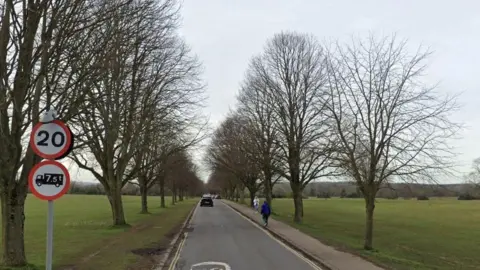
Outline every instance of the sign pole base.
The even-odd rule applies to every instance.
[[[46,259],[46,270],[52,270],[53,249],[53,222],[54,214],[53,201],[49,199],[48,203],[47,224],[47,232]]]

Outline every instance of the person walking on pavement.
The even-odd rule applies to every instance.
[[[264,227],[268,225],[268,219],[271,213],[271,210],[269,205],[268,204],[265,200],[261,208],[261,212],[264,223]]]
[[[253,205],[256,213],[258,212],[259,204],[259,200],[257,196],[256,195],[253,201]]]

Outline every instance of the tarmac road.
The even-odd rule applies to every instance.
[[[273,238],[257,225],[242,216],[217,199],[214,207],[198,207],[193,215],[190,226],[194,229],[188,233],[184,241],[180,243],[179,249],[171,264],[169,270],[285,270],[304,270],[321,269],[279,241]]]

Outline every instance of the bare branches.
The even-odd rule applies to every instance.
[[[275,128],[275,120],[274,107],[270,104],[268,92],[266,90],[267,85],[264,82],[253,70],[249,69],[242,85],[238,99],[239,103],[238,112],[244,121],[247,128],[245,129],[247,138],[249,138],[251,145],[244,150],[249,153],[249,157],[258,165],[262,173],[261,177],[264,187],[266,198],[269,204],[272,205],[272,190],[275,183],[274,176],[281,174],[280,167],[280,149],[277,144],[279,131]]]
[[[267,133],[269,138],[274,140],[273,145],[269,145],[271,157],[276,161],[276,172],[290,181],[295,197],[296,212],[295,220],[300,221],[303,214],[301,192],[308,183],[320,177],[330,175],[331,158],[334,153],[329,134],[331,133],[325,112],[325,88],[327,80],[326,71],[326,59],[322,48],[314,37],[308,35],[292,32],[281,32],[268,41],[263,53],[253,58],[247,72],[247,82],[239,99],[243,105],[243,110],[249,112],[250,118],[258,125],[264,129],[259,135],[264,138]],[[257,104],[254,110],[249,103]]]
[[[480,190],[480,158],[477,158],[473,160],[472,165],[472,171],[466,175],[465,176],[466,183],[470,185],[473,185],[474,187],[473,189],[478,191],[479,188]]]
[[[249,124],[239,115],[234,113],[227,118],[215,132],[211,143],[208,149],[206,159],[211,168],[214,170],[226,171],[235,176],[235,179],[242,185],[248,189],[252,198],[263,183],[259,179],[261,171],[255,152],[251,150],[255,145],[253,142]]]
[[[0,34],[0,139],[2,143],[0,147],[0,182],[1,200],[13,202],[10,206],[2,202],[2,212],[11,224],[4,223],[4,265],[26,265],[23,242],[23,207],[27,192],[27,175],[34,164],[40,160],[25,143],[26,132],[38,121],[40,113],[45,109],[52,106],[57,109],[64,120],[69,120],[79,112],[79,105],[87,100],[85,90],[90,87],[91,78],[97,73],[98,69],[89,63],[90,57],[101,49],[102,43],[93,44],[89,42],[95,29],[101,26],[101,22],[108,12],[100,7],[101,1],[78,0],[70,1],[63,0],[57,1],[46,0],[38,1],[13,1],[7,0],[2,6]],[[14,231],[8,228],[22,228]],[[112,4],[114,8],[120,7]],[[11,216],[16,219],[7,218]]]
[[[449,116],[457,107],[454,96],[444,96],[433,87],[424,85],[421,80],[426,67],[425,61],[430,54],[419,49],[414,55],[408,55],[405,42],[399,42],[393,37],[378,39],[371,37],[369,40],[354,40],[351,45],[337,45],[334,51],[329,52],[328,63],[328,83],[329,93],[327,105],[338,142],[339,166],[354,179],[365,198],[367,215],[364,248],[368,250],[373,249],[373,214],[375,206],[375,197],[382,184],[392,177],[414,181],[436,181],[436,176],[451,169],[454,153],[449,145],[450,141],[462,126],[451,121]]]
[[[269,102],[275,113],[274,121],[278,134],[277,144],[282,152],[280,156],[282,164],[289,164],[282,171],[284,177],[300,188],[304,187],[309,182],[327,173],[328,161],[331,154],[331,143],[328,139],[329,128],[324,111],[325,106],[323,97],[325,94],[326,74],[325,56],[321,47],[313,37],[296,33],[281,33],[273,37],[267,44],[265,51],[260,57],[254,58],[251,67],[256,76],[263,81]]]
[[[115,15],[105,19],[105,24],[92,33],[91,45],[102,44],[104,48],[85,60],[91,65],[99,67],[99,72],[90,76],[87,98],[82,102],[80,113],[74,120],[81,132],[79,140],[87,146],[79,151],[88,151],[100,165],[100,170],[97,175],[104,186],[114,211],[114,224],[121,224],[125,223],[121,206],[121,189],[126,183],[135,179],[139,182],[143,196],[158,178],[155,173],[164,169],[159,167],[172,152],[185,149],[203,139],[204,125],[198,119],[198,111],[203,100],[203,84],[199,78],[201,67],[197,59],[191,56],[189,48],[176,34],[179,15],[177,2],[172,0],[132,2],[125,0],[116,9],[111,11]],[[104,4],[110,10],[111,1]]]
[[[406,42],[397,42],[396,37],[379,39],[355,40],[346,45],[336,44],[333,49],[324,49],[312,36],[284,31],[268,41],[263,53],[252,58],[238,97],[238,116],[227,118],[217,130],[211,143],[209,153],[214,171],[211,180],[224,189],[234,188],[233,184],[220,180],[222,170],[232,173],[242,169],[240,158],[252,161],[251,168],[261,169],[264,175],[273,171],[289,181],[294,195],[295,221],[300,222],[303,215],[302,191],[309,182],[323,176],[349,175],[365,198],[367,215],[365,238],[365,249],[372,249],[373,219],[376,193],[381,186],[397,179],[411,181],[433,181],[442,173],[448,173],[452,167],[453,149],[449,144],[462,126],[449,120],[450,115],[457,107],[455,102],[456,96],[446,96],[436,91],[435,86],[426,86],[421,82],[429,53],[419,49],[412,55],[407,52]],[[240,148],[241,142],[249,147]],[[242,133],[240,127],[249,132]]]
[[[399,43],[393,38],[385,38],[377,41],[372,38],[368,41],[357,41],[350,46],[336,46],[336,58],[332,53],[329,62],[330,100],[329,109],[334,120],[338,137],[341,142],[341,154],[349,163],[347,169],[360,185],[364,181],[376,189],[383,180],[390,176],[413,180],[421,177],[427,180],[434,180],[432,176],[451,167],[453,151],[448,144],[461,126],[449,120],[450,113],[456,109],[455,97],[443,97],[434,87],[422,85],[421,79],[425,66],[425,61],[429,54],[419,51],[414,55],[407,56],[404,42]]]

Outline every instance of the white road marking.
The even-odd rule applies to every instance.
[[[173,259],[172,260],[170,265],[168,269],[169,270],[174,270],[175,268],[175,266],[178,261],[180,257],[181,252],[186,241],[188,234],[189,233],[184,233],[184,237],[181,241]]]
[[[275,241],[294,254],[302,260],[311,266],[313,269],[318,270],[324,270],[318,266],[312,261],[301,254],[273,236],[270,232],[248,218],[233,209],[231,209],[232,211],[236,213],[244,219],[246,220],[261,230],[268,236]],[[234,208],[228,205],[227,206],[227,207],[232,208]]]
[[[188,234],[189,233],[185,232],[184,235],[183,239],[182,239],[176,252],[175,255],[172,260],[168,269],[169,270],[174,270],[175,266],[178,261],[180,257],[181,252],[186,241]],[[197,212],[198,207],[198,203],[195,207],[194,211],[190,220],[189,224],[186,224],[185,228],[186,227],[191,223],[195,216]]]
[[[211,262],[205,262],[199,263],[192,265],[191,270],[194,270],[194,267],[203,266],[215,266],[215,267],[216,268],[211,268],[208,270],[218,270],[216,269],[223,270],[231,270],[231,268],[228,264],[221,262],[215,262],[209,261]],[[224,269],[218,268],[216,266],[220,266]]]
[[[241,217],[249,222],[256,227],[261,230],[269,237],[291,252],[295,255],[300,259],[310,265],[313,269],[318,270],[324,270],[318,266],[313,262],[301,254],[273,236],[270,232],[265,229],[258,224],[249,219],[233,209],[230,209]],[[184,237],[181,241],[173,259],[172,260],[168,270],[175,270],[175,266],[179,259],[184,245],[187,239],[188,233],[184,233]],[[191,219],[192,221],[196,213],[198,206],[195,209]],[[207,265],[213,263],[220,264],[216,262],[206,262],[202,264]],[[230,266],[225,263],[226,270],[231,270]],[[229,208],[233,208],[225,203],[222,203]],[[202,266],[197,264],[192,266]]]

